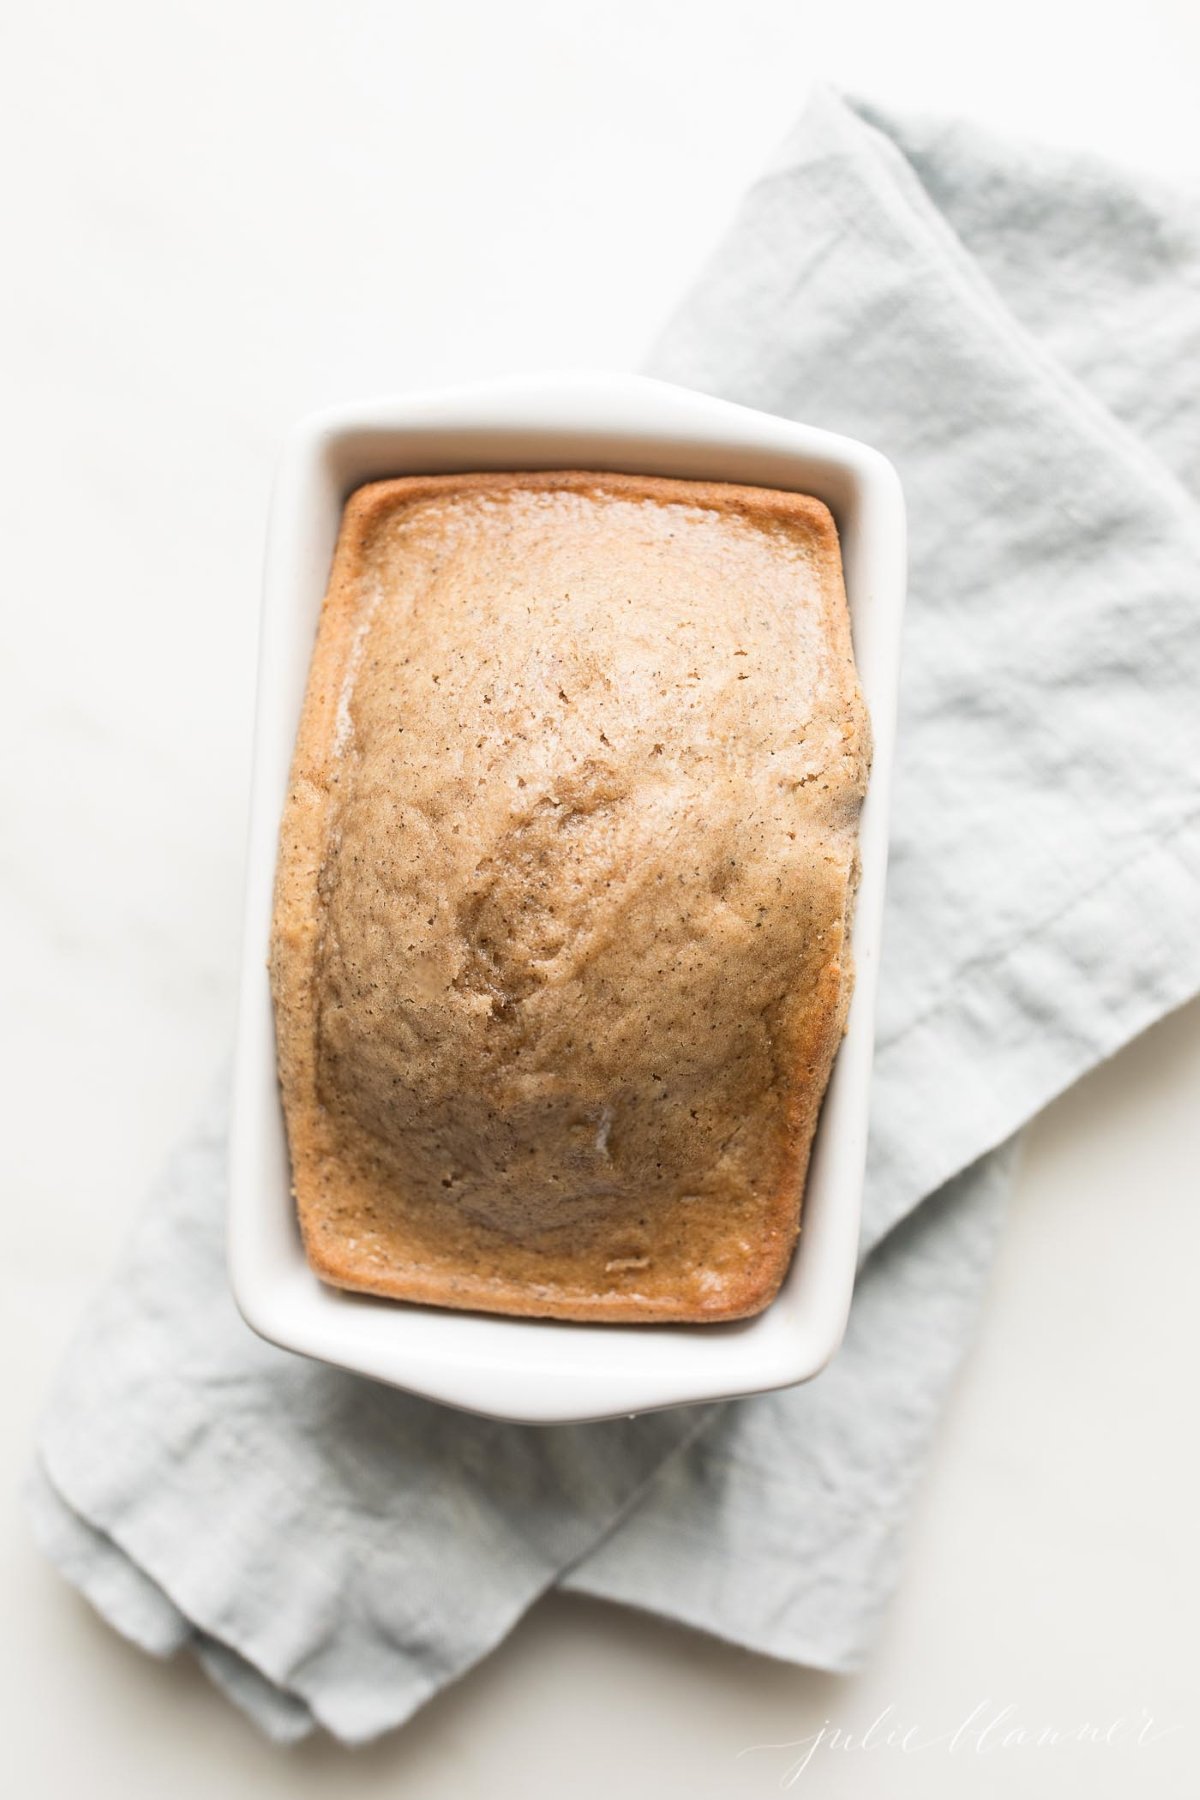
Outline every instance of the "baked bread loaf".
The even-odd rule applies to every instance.
[[[556,472],[400,478],[363,487],[348,500],[317,637],[282,826],[271,958],[279,1069],[300,1222],[310,1265],[328,1282],[369,1293],[459,1308],[600,1321],[720,1321],[759,1312],[775,1295],[796,1242],[807,1156],[852,988],[847,926],[856,878],[856,831],[869,760],[869,729],[854,670],[836,527],[823,504],[789,492],[613,474]]]

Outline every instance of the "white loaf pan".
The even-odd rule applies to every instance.
[[[864,1171],[905,569],[905,518],[899,480],[886,458],[861,443],[645,378],[603,372],[525,376],[337,407],[302,420],[285,446],[270,516],[262,622],[240,1007],[235,1059],[228,1236],[231,1278],[237,1305],[253,1329],[278,1345],[454,1406],[504,1419],[535,1423],[581,1421],[788,1387],[816,1375],[839,1347],[853,1287]],[[849,1021],[822,1109],[806,1185],[799,1245],[779,1296],[753,1320],[711,1325],[587,1325],[463,1313],[343,1293],[322,1284],[306,1265],[293,1206],[266,965],[277,837],[309,660],[344,499],[364,481],[410,473],[556,467],[603,469],[753,484],[810,493],[829,505],[839,527],[857,664],[873,727],[874,761],[861,827],[862,876],[852,937],[857,977]]]

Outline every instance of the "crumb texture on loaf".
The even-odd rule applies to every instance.
[[[852,658],[836,528],[818,501],[774,491],[609,474],[555,473],[404,478],[360,488],[347,503],[310,674],[281,834],[271,961],[282,1089],[301,1227],[313,1268],[336,1285],[428,1303],[576,1319],[719,1320],[755,1313],[776,1293],[795,1243],[808,1151],[852,985],[847,936],[870,738]]]

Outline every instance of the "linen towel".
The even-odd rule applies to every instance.
[[[968,1341],[999,1228],[1020,1126],[1083,1072],[1200,988],[1200,506],[1200,228],[1183,197],[1083,158],[1023,150],[960,125],[911,121],[820,91],[743,209],[650,361],[652,373],[869,440],[897,462],[909,502],[912,562],[862,1261],[847,1339],[831,1368],[807,1387],[748,1401],[579,1427],[519,1428],[467,1417],[277,1351],[255,1339],[235,1314],[223,1271],[224,1094],[220,1091],[171,1165],[68,1358],[44,1415],[28,1499],[45,1550],[115,1627],[158,1656],[187,1647],[228,1695],[281,1741],[320,1727],[357,1742],[395,1725],[494,1646],[537,1595],[553,1583],[658,1610],[761,1651],[839,1670],[859,1662],[896,1579],[902,1527],[946,1390]]]

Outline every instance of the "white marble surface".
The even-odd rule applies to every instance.
[[[1195,1269],[1200,1265],[1200,1008],[1171,1019],[1053,1108],[1031,1132],[1015,1214],[976,1349],[957,1393],[912,1533],[904,1586],[869,1669],[850,1682],[796,1671],[594,1603],[548,1600],[494,1658],[397,1737],[353,1757],[321,1743],[288,1755],[265,1746],[189,1666],[152,1665],[106,1631],[36,1558],[14,1498],[40,1396],[84,1299],[227,1043],[231,1022],[261,525],[279,433],[299,410],[348,394],[528,366],[631,366],[816,78],[905,103],[949,109],[1196,177],[1200,17],[1189,0],[1085,8],[1080,0],[1014,0],[998,15],[930,0],[823,7],[775,0],[495,5],[124,0],[10,8],[0,78],[0,177],[5,189],[4,657],[0,661],[6,1240],[2,1350],[12,1401],[4,1444],[3,1725],[9,1785],[25,1799],[194,1794],[488,1795],[748,1795],[778,1792],[803,1752],[749,1748],[878,1724],[869,1746],[818,1747],[793,1786],[835,1795],[1185,1795],[1199,1754]],[[1002,1748],[979,1730],[1008,1705],[1005,1727],[1123,1727],[1111,1743]]]

